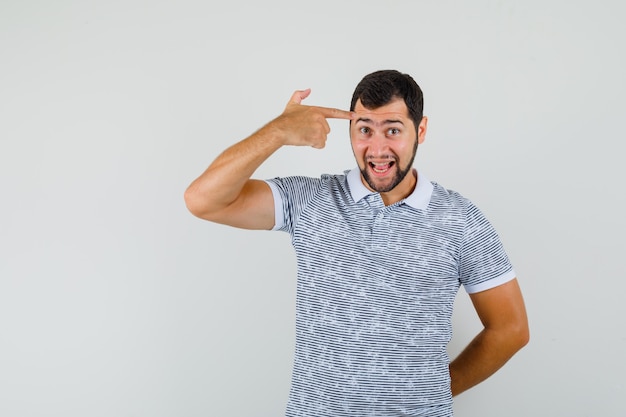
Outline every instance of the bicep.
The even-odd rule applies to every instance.
[[[522,294],[517,279],[513,279],[505,283],[496,287],[469,295],[471,300],[480,319],[485,328],[494,329],[513,328],[523,332],[527,332],[527,318],[525,306]]]
[[[210,220],[222,224],[245,229],[266,230],[272,229],[275,223],[275,214],[273,194],[269,186],[265,181],[259,180],[248,180],[236,200],[226,207],[211,215]]]

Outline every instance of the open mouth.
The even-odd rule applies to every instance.
[[[370,167],[375,173],[380,174],[384,174],[390,170],[395,164],[395,162],[393,161],[379,162],[374,162],[370,161],[368,163]]]

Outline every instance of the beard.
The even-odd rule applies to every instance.
[[[416,140],[413,149],[412,155],[409,161],[404,168],[400,167],[398,158],[394,157],[396,168],[396,172],[391,181],[387,184],[377,184],[370,175],[367,169],[368,165],[367,158],[366,159],[364,168],[360,170],[363,177],[371,189],[379,193],[385,193],[394,189],[406,176],[412,169],[418,146],[417,138]]]

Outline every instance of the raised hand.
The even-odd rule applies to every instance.
[[[340,119],[353,119],[355,115],[351,112],[334,108],[302,105],[302,101],[310,95],[311,89],[295,91],[287,104],[283,113],[271,122],[268,127],[271,126],[281,138],[283,145],[308,146],[320,149],[325,146],[330,129],[327,119],[331,118]]]

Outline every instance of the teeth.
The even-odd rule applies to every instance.
[[[371,162],[370,164],[373,170],[378,173],[383,173],[387,171],[391,167],[391,163],[387,162],[388,163],[377,163]]]

